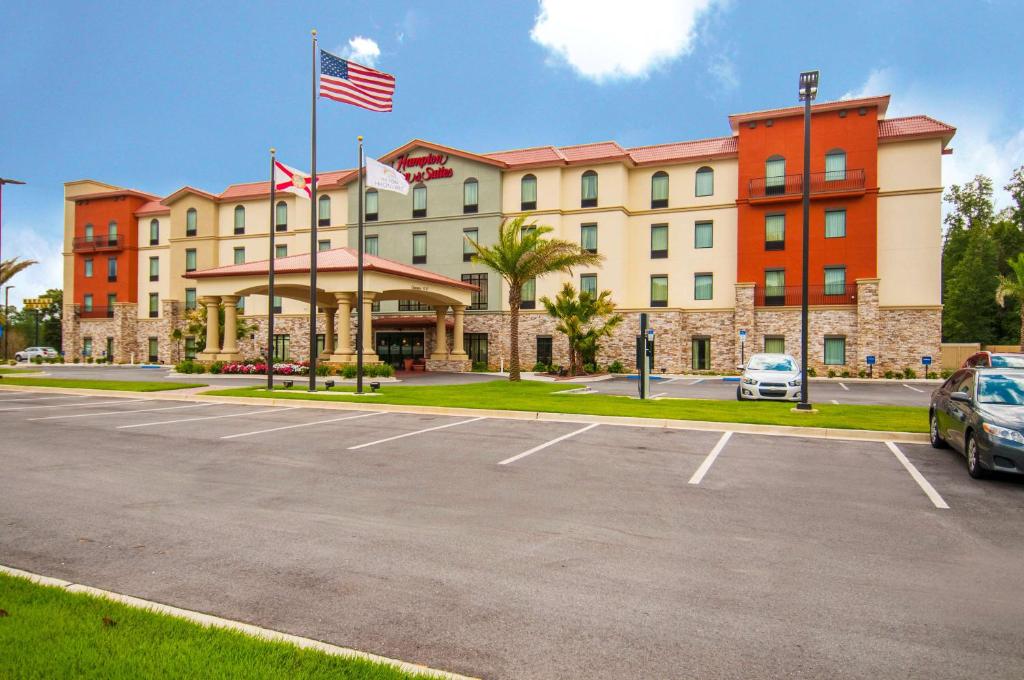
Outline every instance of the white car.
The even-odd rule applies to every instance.
[[[737,399],[741,401],[766,399],[771,400],[799,401],[801,394],[801,380],[800,365],[793,356],[786,354],[771,354],[763,353],[753,355],[743,369],[740,384],[737,388]]]
[[[29,347],[19,352],[15,353],[14,357],[16,361],[22,362],[29,361],[37,356],[45,359],[56,358],[60,355],[53,347]]]

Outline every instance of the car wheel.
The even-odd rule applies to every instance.
[[[736,398],[738,401],[742,401],[746,400],[742,393],[741,387],[738,386],[736,390]]]
[[[930,437],[930,442],[932,447],[938,449],[947,448],[948,444],[941,436],[940,437],[936,413],[932,412],[930,415],[930,427],[929,431]]]
[[[980,479],[987,476],[987,472],[982,466],[979,456],[976,440],[973,435],[968,435],[965,448],[967,460],[968,472],[971,477],[976,479]]]

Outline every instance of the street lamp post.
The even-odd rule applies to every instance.
[[[14,179],[0,177],[0,262],[2,262],[2,191],[5,184],[23,185],[26,182]]]
[[[4,361],[8,360],[8,339],[10,327],[9,318],[9,290],[15,286],[8,284],[5,288],[4,303],[4,314],[5,324],[3,340],[4,348]]]
[[[802,242],[801,321],[801,375],[800,402],[796,405],[796,410],[807,411],[813,410],[809,401],[808,360],[809,345],[808,341],[809,247],[810,171],[811,102],[815,99],[819,80],[819,72],[815,70],[801,73],[799,77],[799,99],[804,102],[804,143],[802,189],[802,218],[803,223]]]

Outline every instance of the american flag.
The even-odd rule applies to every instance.
[[[395,79],[393,75],[387,74],[353,62],[342,59],[321,49],[320,96],[379,112],[392,112],[392,99],[395,87]]]

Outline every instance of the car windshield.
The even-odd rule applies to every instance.
[[[780,371],[793,372],[797,370],[794,361],[790,357],[756,356],[751,358],[747,368],[748,370],[767,371]]]
[[[991,358],[991,366],[998,368],[1024,368],[1024,356],[1012,355],[993,355]]]
[[[1024,374],[989,373],[979,376],[978,392],[978,402],[986,404],[1024,405]]]

